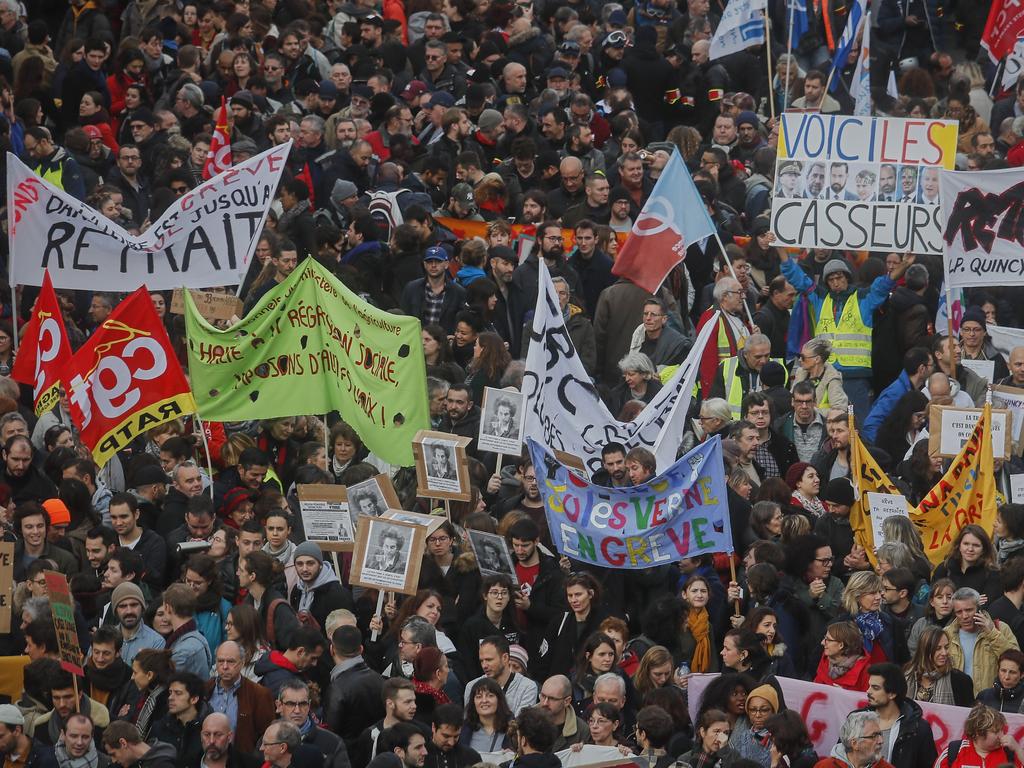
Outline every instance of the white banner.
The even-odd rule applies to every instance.
[[[936,254],[942,251],[940,208],[940,169],[954,166],[958,127],[956,122],[798,113],[783,113],[779,135],[776,181],[772,207],[772,229],[780,246]]]
[[[1021,196],[1024,192],[1024,168],[981,171],[941,173],[940,185],[944,226],[942,237],[946,281],[950,286],[975,287],[1006,285],[1024,285],[1024,253],[1021,248],[1020,223]]]
[[[786,707],[799,713],[807,728],[813,746],[819,757],[827,757],[838,740],[840,729],[850,711],[868,706],[864,693],[853,692],[837,687],[780,677],[778,681],[782,689]],[[938,753],[951,741],[962,738],[964,722],[971,709],[965,707],[918,702],[923,711],[925,720],[930,724]],[[704,688],[719,675],[707,674],[692,674],[688,682],[689,692],[688,701],[691,717],[695,719]],[[1024,738],[1024,715],[1004,712],[1009,726],[1008,733],[1017,740]]]
[[[1009,91],[1014,89],[1021,74],[1024,69],[1024,37],[1018,37],[1013,49],[1007,56],[1004,61],[1004,66],[1001,79],[1001,86],[1003,90]]]
[[[765,23],[763,13],[766,7],[766,0],[730,0],[717,27],[709,48],[709,58],[713,60],[741,51],[765,41]]]
[[[987,332],[995,348],[1003,355],[1007,362],[1009,362],[1009,356],[1014,347],[1024,346],[1024,329],[986,324]]]
[[[684,432],[686,416],[703,349],[717,323],[706,323],[685,361],[634,421],[626,423],[614,419],[601,399],[593,382],[585,370],[566,329],[556,294],[546,266],[542,260],[539,272],[539,290],[522,388],[526,401],[525,438],[531,438],[554,451],[561,451],[580,458],[591,474],[601,469],[601,450],[608,442],[619,442],[628,448],[645,447],[655,453],[659,473],[673,465]]]
[[[55,288],[129,292],[144,284],[152,291],[185,287],[198,289],[237,284],[248,268],[292,143],[274,147],[207,181],[176,200],[142,235],[134,236],[93,209],[38,176],[13,155],[8,153],[7,195],[11,285],[41,285],[44,271],[48,267]]]

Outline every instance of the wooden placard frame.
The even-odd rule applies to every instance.
[[[418,495],[425,498],[464,501],[471,501],[471,487],[466,450],[473,438],[428,430],[419,430],[413,440],[413,448],[415,457]],[[428,453],[436,443],[441,443],[454,452],[454,460],[449,459],[449,465],[455,469],[458,490],[430,487],[431,474],[427,471]]]
[[[426,527],[393,519],[364,517],[357,533],[353,556],[350,583],[368,589],[413,595],[417,593],[422,560],[426,544]],[[396,548],[398,553],[406,557],[402,581],[378,579],[376,574],[383,571],[365,568],[369,558],[376,555],[369,551],[384,541],[384,531],[393,530],[402,537]]]

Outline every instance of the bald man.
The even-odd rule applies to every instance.
[[[259,760],[241,752],[237,746],[232,743],[235,735],[227,716],[221,713],[212,713],[204,719],[201,729],[201,742],[204,752],[202,764],[205,768],[252,768],[259,765]]]
[[[1013,347],[1010,353],[1008,363],[1010,375],[995,383],[1001,385],[1019,388],[1024,388],[1024,346]]]
[[[242,651],[238,643],[228,640],[217,647],[215,658],[216,675],[207,684],[207,695],[211,708],[217,713],[225,715],[234,734],[234,744],[239,751],[246,754],[254,752],[259,737],[276,717],[275,705],[270,690],[253,682],[242,675],[244,665]]]
[[[539,697],[539,706],[545,711],[552,722],[558,729],[558,738],[552,748],[552,752],[557,752],[568,748],[577,743],[586,742],[590,736],[589,729],[585,721],[577,717],[572,706],[572,685],[568,677],[560,674],[549,677],[542,686]]]
[[[548,195],[548,215],[553,218],[560,218],[566,210],[576,205],[583,203],[586,199],[584,166],[578,157],[569,156],[561,160],[559,165],[560,185]]]

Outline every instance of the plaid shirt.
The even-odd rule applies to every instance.
[[[422,321],[423,325],[435,324],[439,324],[441,317],[443,304],[447,285],[440,293],[434,293],[428,280],[424,285],[424,293],[423,314]]]

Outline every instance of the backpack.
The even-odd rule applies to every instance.
[[[288,600],[281,598],[277,598],[271,601],[267,611],[267,618],[266,633],[268,641],[272,649],[276,647],[276,635],[274,618],[277,607],[282,604],[290,606]]]
[[[947,751],[946,768],[952,768],[963,743],[962,739],[950,741],[947,747]],[[1015,754],[1008,748],[1004,747],[1003,749],[1006,758],[1006,762],[1011,765],[1015,765]]]
[[[390,242],[392,233],[396,227],[404,223],[404,217],[398,199],[404,193],[411,193],[410,190],[400,189],[393,192],[382,191],[378,190],[371,193],[368,205],[368,209],[379,231],[378,239],[385,243]]]

